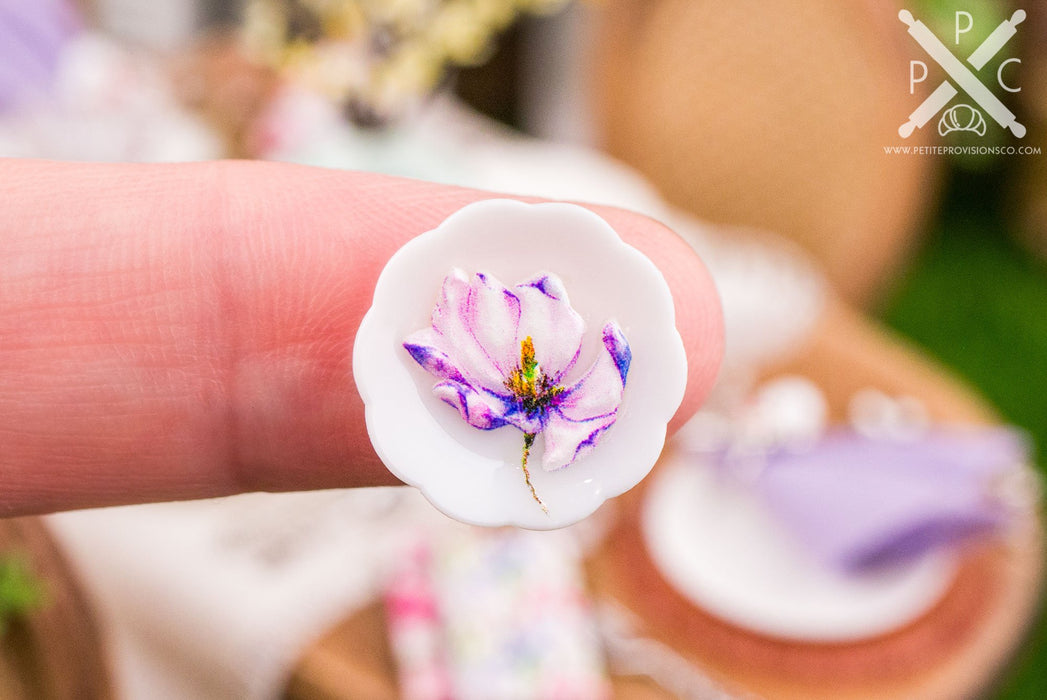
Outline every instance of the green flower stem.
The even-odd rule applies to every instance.
[[[536,435],[535,433],[526,433],[524,436],[524,444],[522,460],[522,467],[525,478],[525,482],[529,488],[533,498],[541,507],[544,513],[548,513],[548,509],[538,495],[531,481],[528,466],[528,460],[531,448],[534,442]]]

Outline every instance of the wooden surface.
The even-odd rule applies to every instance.
[[[893,396],[910,396],[918,398],[932,419],[945,423],[988,424],[999,420],[995,411],[970,388],[952,376],[941,366],[924,357],[916,347],[860,314],[838,299],[829,299],[816,327],[806,342],[774,366],[767,368],[764,374],[797,374],[811,378],[825,393],[832,418],[838,421],[846,419],[848,403],[857,391],[871,387]]]

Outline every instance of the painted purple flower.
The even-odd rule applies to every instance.
[[[441,295],[432,314],[432,326],[410,335],[403,345],[417,363],[440,380],[434,387],[434,395],[458,410],[462,418],[474,427],[485,431],[512,425],[524,434],[522,466],[526,482],[538,504],[542,503],[529,479],[528,458],[537,434],[544,435],[543,469],[554,470],[567,466],[594,449],[601,435],[615,423],[631,360],[631,350],[619,326],[611,320],[601,329],[604,351],[580,379],[567,384],[580,354],[586,323],[571,307],[562,282],[552,274],[541,274],[510,289],[489,275],[478,273],[472,276],[456,268],[444,279]]]

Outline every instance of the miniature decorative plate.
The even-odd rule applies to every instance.
[[[847,573],[827,567],[786,534],[753,489],[722,474],[711,465],[674,453],[663,463],[646,496],[642,526],[648,553],[663,576],[692,603],[734,624],[770,636],[816,643],[855,642],[892,631],[918,618],[938,602],[956,576],[957,560],[947,551],[935,551],[909,562],[861,574]]]
[[[509,200],[485,200],[462,208],[435,229],[409,242],[392,257],[378,280],[372,305],[361,324],[354,347],[353,372],[365,405],[368,433],[380,458],[397,477],[421,490],[434,505],[449,516],[471,524],[549,529],[567,526],[593,513],[604,501],[631,488],[647,474],[661,453],[668,424],[683,398],[688,366],[668,285],[652,261],[621,239],[601,217],[583,207],[561,203],[527,204]]]

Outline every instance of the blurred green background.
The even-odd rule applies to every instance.
[[[1010,194],[1021,163],[1020,158],[1004,158],[1009,162],[975,172],[953,168],[942,206],[924,245],[896,286],[884,309],[883,320],[971,384],[998,409],[1005,419],[1027,431],[1034,441],[1041,475],[1045,472],[1047,448],[1047,261],[1036,258],[1015,242]],[[1047,616],[1042,608],[1016,658],[991,696],[1008,700],[1042,700],[1047,698]]]

